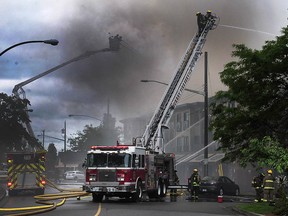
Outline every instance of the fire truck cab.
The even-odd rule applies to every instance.
[[[46,152],[45,151],[41,152],[34,153],[28,152],[12,152],[6,154],[8,170],[7,175],[8,180],[7,184],[8,188],[8,194],[11,196],[15,195],[19,192],[26,190],[33,191],[36,195],[44,194],[45,186],[46,182],[44,174],[45,170],[45,156]]]
[[[156,197],[162,197],[166,195],[169,184],[173,184],[174,162],[174,156],[169,154],[161,155],[148,151],[143,146],[119,145],[115,146],[92,146],[90,151],[88,151],[86,165],[86,182],[83,189],[91,193],[93,197],[93,201],[98,202],[102,201],[104,195],[107,197],[117,197],[131,199],[134,201],[138,201],[142,199],[144,190],[148,194],[149,198]]]

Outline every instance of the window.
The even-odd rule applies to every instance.
[[[144,155],[139,155],[139,159],[140,159],[139,163],[139,167],[143,168],[144,166],[145,168],[145,162]]]
[[[100,154],[88,154],[87,157],[87,163],[89,167],[106,167],[107,165],[107,155],[106,153],[102,153]]]
[[[119,153],[111,153],[109,154],[108,155],[108,167],[131,167],[131,155],[127,154]]]
[[[183,148],[184,152],[188,152],[189,150],[189,138],[190,137],[186,136],[184,138],[184,150]]]
[[[187,129],[188,128],[189,128],[190,121],[189,117],[190,119],[190,115],[189,112],[185,112],[184,115],[183,130]]]
[[[102,153],[98,154],[88,154],[87,157],[87,163],[89,167],[131,167],[131,155],[129,154],[119,153],[121,154],[115,153],[111,153],[109,154],[105,153]]]
[[[176,125],[177,129],[176,127],[177,132],[181,132],[182,130],[182,126],[181,113],[178,113],[176,119]]]
[[[178,137],[177,140],[177,150],[175,151],[179,152],[182,152],[183,138],[184,137]]]

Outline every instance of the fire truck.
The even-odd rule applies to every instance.
[[[88,152],[85,164],[86,168],[86,181],[83,189],[91,193],[93,197],[93,201],[100,202],[103,198],[103,196],[110,197],[114,196],[122,198],[130,198],[135,201],[141,200],[144,192],[146,192],[149,198],[162,197],[166,195],[168,187],[176,184],[176,174],[174,168],[174,154],[164,152],[162,129],[166,127],[182,93],[199,58],[207,36],[208,32],[216,27],[219,19],[215,14],[209,14],[206,18],[205,26],[199,34],[195,34],[182,58],[172,79],[145,131],[143,135],[133,139],[132,145],[120,145],[118,142],[116,146],[92,146]]]
[[[19,192],[26,191],[33,191],[37,195],[44,194],[45,186],[46,182],[45,177],[45,157],[46,151],[37,152],[33,153],[29,152],[12,152],[6,154],[7,160],[7,165],[8,169],[7,174],[8,181],[7,183],[9,196],[13,196],[18,194]]]

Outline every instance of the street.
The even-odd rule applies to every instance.
[[[64,205],[58,207],[54,210],[40,214],[43,215],[67,215],[71,216],[82,215],[112,216],[116,215],[121,216],[133,216],[137,215],[141,216],[154,215],[164,216],[176,215],[180,216],[185,215],[200,216],[237,215],[241,215],[233,210],[232,207],[236,205],[239,201],[232,202],[231,199],[227,199],[222,203],[218,203],[216,198],[205,199],[207,198],[200,198],[198,202],[187,200],[187,196],[184,192],[182,196],[167,196],[160,200],[146,200],[136,203],[123,199],[110,198],[105,200],[101,203],[93,203],[91,196],[81,197],[80,201],[76,198],[71,198],[67,199]],[[0,203],[1,208],[9,208],[38,206],[42,205],[36,203],[32,193],[28,193],[13,197],[6,196]],[[60,185],[58,186],[64,189],[78,189],[81,187],[80,183],[76,184],[72,182],[70,184]],[[58,193],[57,190],[47,187],[45,194],[51,194]],[[5,215],[12,214],[6,211],[2,212],[1,210],[1,215]],[[52,201],[59,203],[62,200]]]

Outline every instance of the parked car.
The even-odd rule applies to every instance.
[[[68,171],[63,175],[65,175],[65,179],[68,180],[84,180],[85,178],[85,173],[81,171]]]
[[[224,195],[233,195],[237,196],[240,194],[240,190],[239,185],[238,185],[226,176],[222,176],[216,177],[207,176],[202,179],[201,180],[199,189],[201,194],[205,194]]]

